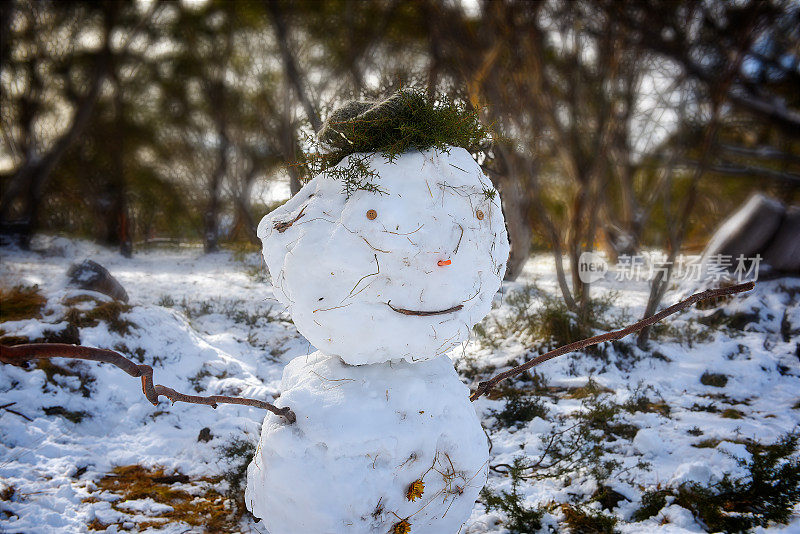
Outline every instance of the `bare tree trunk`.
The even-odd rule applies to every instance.
[[[730,87],[739,71],[746,51],[750,48],[754,37],[749,30],[742,34],[736,54],[731,60],[721,78],[722,82],[711,93],[712,116],[706,128],[700,156],[700,161],[695,171],[677,222],[679,226],[677,231],[670,236],[670,251],[666,275],[660,271],[651,286],[651,292],[645,312],[644,319],[652,316],[659,305],[667,289],[675,258],[688,232],[690,217],[694,207],[696,192],[699,181],[711,165],[711,149],[716,143],[716,136],[718,127],[720,110],[726,100],[730,98]],[[641,330],[637,339],[637,344],[642,350],[647,347],[649,341],[650,327]],[[751,28],[754,21],[750,20]]]
[[[132,257],[132,243],[129,226],[126,173],[124,157],[126,152],[126,138],[127,134],[121,85],[113,66],[110,70],[110,76],[114,86],[114,114],[116,118],[116,137],[114,141],[113,168],[107,179],[109,183],[107,192],[110,201],[106,210],[106,218],[104,239],[107,244],[118,246],[121,255],[128,258]]]
[[[54,142],[50,150],[40,157],[30,157],[14,174],[0,204],[0,232],[5,232],[9,229],[20,233],[20,246],[27,248],[38,223],[38,214],[45,189],[53,170],[66,152],[80,137],[90,121],[103,83],[107,76],[109,60],[109,51],[107,45],[97,57],[87,94],[77,103],[72,121],[66,132]],[[10,220],[14,205],[19,201],[22,205],[19,220],[15,222]]]
[[[714,142],[718,124],[718,106],[715,106],[714,114],[706,130],[701,157],[701,164],[694,172],[690,186],[685,196],[679,217],[675,223],[679,226],[675,232],[671,231],[668,240],[669,253],[666,264],[666,271],[660,270],[651,284],[651,289],[643,318],[645,319],[653,315],[660,304],[669,286],[669,282],[677,255],[688,232],[689,222],[695,203],[697,186],[700,180],[707,170],[710,163],[710,150]],[[637,340],[637,346],[643,350],[647,348],[651,329],[649,325],[640,331]]]
[[[38,156],[31,146],[25,152],[26,160],[14,174],[0,203],[0,233],[16,234],[22,247],[27,248],[38,223],[38,217],[45,191],[53,170],[70,147],[79,139],[90,122],[103,85],[111,67],[110,35],[115,25],[119,12],[124,4],[117,2],[103,3],[103,46],[96,56],[85,95],[76,102],[73,116],[69,125],[61,136],[55,140],[47,152]],[[16,204],[22,204],[16,221],[10,220]],[[11,17],[11,7],[5,7],[0,18]],[[146,20],[155,12],[157,1],[148,13]],[[123,46],[123,51],[130,42],[132,35]],[[11,21],[2,20],[3,24]],[[3,46],[8,46],[4,40]]]
[[[217,163],[211,175],[209,182],[208,193],[209,197],[203,221],[204,227],[204,249],[206,253],[211,253],[219,251],[219,228],[218,228],[220,205],[220,195],[222,183],[228,167],[228,152],[230,144],[223,120],[218,119],[217,132],[219,145],[218,146]]]
[[[519,276],[530,253],[532,238],[532,234],[529,222],[530,202],[530,193],[523,184],[523,176],[512,148],[499,144],[496,148],[496,158],[499,169],[492,174],[494,183],[499,191],[510,244],[510,256],[508,261],[504,278],[508,280],[514,280]]]
[[[249,207],[249,200],[253,184],[257,175],[259,170],[258,166],[254,165],[248,172],[244,178],[240,189],[235,198],[236,219],[233,230],[230,237],[235,238],[240,228],[244,230],[245,234],[250,242],[257,245],[262,244],[257,234],[257,225],[253,219]]]
[[[280,3],[275,0],[266,0],[265,3],[273,22],[286,76],[303,108],[307,118],[315,131],[319,131],[322,124],[318,114],[311,101],[306,89],[305,82],[300,72],[291,48],[286,21]]]
[[[0,72],[7,66],[11,50],[10,43],[11,23],[15,6],[15,2],[10,1],[6,2],[0,3]]]

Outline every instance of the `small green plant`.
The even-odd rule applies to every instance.
[[[592,495],[591,500],[600,503],[603,509],[611,511],[618,506],[620,502],[629,500],[629,499],[609,486],[600,484]]]
[[[760,316],[758,311],[746,312],[730,312],[723,308],[718,308],[710,315],[696,319],[699,323],[718,331],[727,328],[728,332],[735,331],[742,331],[746,329],[747,325],[760,322]]]
[[[542,528],[542,519],[544,512],[542,507],[532,508],[525,505],[522,501],[522,496],[519,492],[519,485],[522,479],[522,471],[527,468],[522,458],[516,458],[508,472],[511,477],[511,491],[494,492],[487,487],[482,488],[481,495],[487,511],[496,509],[506,514],[507,521],[504,525],[514,534],[526,534],[535,532]]]
[[[751,440],[743,442],[752,458],[739,460],[740,465],[746,469],[748,475],[735,479],[726,473],[719,482],[708,486],[695,483],[685,483],[679,486],[648,491],[643,495],[641,506],[633,514],[634,521],[642,521],[656,515],[666,505],[668,497],[676,504],[687,509],[711,531],[721,531],[730,533],[748,531],[757,526],[766,526],[772,522],[787,524],[796,504],[800,502],[800,462],[795,455],[798,449],[798,433],[791,433],[767,446]]]
[[[670,407],[663,398],[660,400],[655,401],[648,397],[645,390],[653,388],[644,388],[640,385],[633,390],[633,396],[622,405],[623,409],[631,413],[639,412],[648,413],[659,413],[665,417],[669,417],[671,411]]]
[[[664,341],[675,341],[690,348],[696,345],[710,340],[713,334],[714,330],[701,324],[694,317],[687,320],[674,322],[666,321],[653,325],[651,332],[651,338],[655,340]]]
[[[540,350],[544,350],[568,344],[591,336],[598,330],[609,330],[622,325],[623,317],[608,318],[608,314],[617,296],[613,293],[590,300],[586,321],[581,321],[579,317],[568,309],[562,299],[538,288],[535,284],[529,284],[524,289],[507,293],[505,300],[510,313],[501,316],[496,313],[491,314],[474,329],[477,339],[482,345],[494,348],[501,346],[508,338],[515,338],[522,344]],[[603,349],[591,346],[586,352],[599,354]]]
[[[602,440],[615,441],[618,437],[625,439],[632,440],[635,436],[639,429],[636,425],[626,423],[618,421],[617,417],[623,409],[623,406],[612,401],[609,397],[605,396],[594,397],[584,400],[583,406],[586,410],[583,416],[586,425],[591,429],[602,433]]]
[[[256,444],[252,441],[235,437],[231,442],[219,448],[219,451],[224,459],[228,467],[223,473],[223,479],[228,482],[228,496],[231,498],[243,500],[244,487],[246,480],[247,468],[255,453],[256,449]]]
[[[564,521],[569,528],[571,532],[583,534],[612,534],[616,532],[615,527],[617,520],[615,517],[605,514],[599,511],[575,504],[563,504],[561,509],[565,517]]]
[[[340,180],[343,184],[343,191],[348,200],[356,191],[361,190],[378,194],[386,194],[386,192],[373,182],[379,177],[377,172],[369,166],[369,154],[363,155],[352,155],[347,166],[339,166],[333,167],[325,171],[328,175],[335,179]]]
[[[158,305],[163,307],[167,307],[172,308],[175,304],[175,302],[172,296],[166,294],[161,296],[158,302]]]
[[[509,389],[504,392],[505,404],[502,410],[492,410],[492,414],[495,418],[498,426],[506,428],[521,425],[530,421],[536,417],[545,418],[548,411],[541,398],[530,394],[524,393],[516,389]]]
[[[645,492],[642,497],[640,506],[632,515],[632,520],[636,522],[640,522],[648,519],[658,514],[666,505],[666,501],[667,497],[671,496],[670,490],[662,489],[656,489]]]

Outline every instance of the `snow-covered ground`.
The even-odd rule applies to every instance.
[[[566,355],[537,368],[538,382],[516,381],[512,384],[526,407],[535,398],[537,416],[516,424],[508,421],[507,398],[481,399],[475,405],[490,438],[492,470],[487,488],[496,496],[512,491],[512,478],[503,473],[521,456],[530,464],[544,458],[539,466],[522,471],[536,477],[517,481],[520,505],[541,510],[544,532],[565,526],[572,509],[618,519],[615,529],[622,532],[702,532],[707,530],[687,509],[670,503],[649,519],[634,521],[644,491],[694,481],[708,486],[725,476],[744,477],[748,438],[768,445],[800,425],[800,279],[762,281],[754,292],[723,303],[725,314],[743,324],[702,319],[715,311],[694,309],[672,318],[653,340],[654,353],[639,352],[630,342],[602,354]],[[138,465],[148,474],[166,474],[157,487],[169,487],[209,504],[229,487],[223,477],[243,461],[229,452],[242,443],[257,443],[264,411],[226,404],[214,410],[206,406],[162,403],[154,408],[142,395],[139,382],[109,364],[54,362],[60,368],[0,366],[0,528],[0,532],[79,532],[94,531],[201,532],[204,528],[186,519],[185,504],[162,492],[134,494],[112,482]],[[187,247],[140,252],[130,261],[111,251],[80,241],[41,237],[30,252],[1,250],[0,274],[3,287],[37,284],[48,302],[40,318],[2,322],[0,335],[36,339],[65,327],[67,318],[89,312],[105,299],[86,300],[86,293],[66,287],[66,269],[73,263],[89,257],[107,267],[128,291],[131,305],[114,324],[84,320],[79,332],[81,344],[118,350],[155,366],[155,381],[185,392],[237,395],[270,400],[277,395],[282,369],[293,358],[315,350],[300,336],[258,272],[264,272],[257,254],[202,254],[201,248]],[[558,296],[550,256],[534,256],[517,282],[505,284],[484,331],[451,355],[467,384],[524,357],[531,342],[509,318],[527,305],[533,314],[542,302],[527,286],[534,281],[543,293]],[[646,282],[608,282],[597,283],[597,295],[616,293],[606,319],[625,314],[632,320],[640,316],[649,290]],[[478,503],[463,533],[507,532],[510,519],[504,511]],[[800,532],[797,506],[789,524],[766,527],[769,532]],[[594,496],[600,484],[618,493],[611,507]],[[266,532],[246,515],[237,527],[243,532]],[[672,303],[690,289],[684,286],[668,293],[664,303]],[[556,462],[555,449],[571,453]],[[536,386],[540,396],[528,397]]]

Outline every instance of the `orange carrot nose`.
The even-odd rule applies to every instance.
[[[437,263],[438,266],[446,266],[451,264],[452,263],[451,260],[447,259],[449,260],[439,260]]]

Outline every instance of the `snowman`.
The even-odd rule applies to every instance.
[[[468,151],[458,145],[407,151],[391,159],[381,152],[351,154],[307,183],[291,200],[262,219],[258,231],[276,297],[287,307],[299,331],[319,350],[291,361],[284,370],[277,406],[290,406],[297,418],[293,425],[270,413],[264,420],[260,442],[247,473],[246,504],[272,534],[456,534],[469,516],[488,473],[488,443],[468,394],[446,353],[468,339],[471,328],[488,313],[503,276],[510,248],[497,193]],[[368,186],[351,188],[344,194],[340,171],[355,167],[370,169]],[[370,106],[358,111],[368,117]]]

